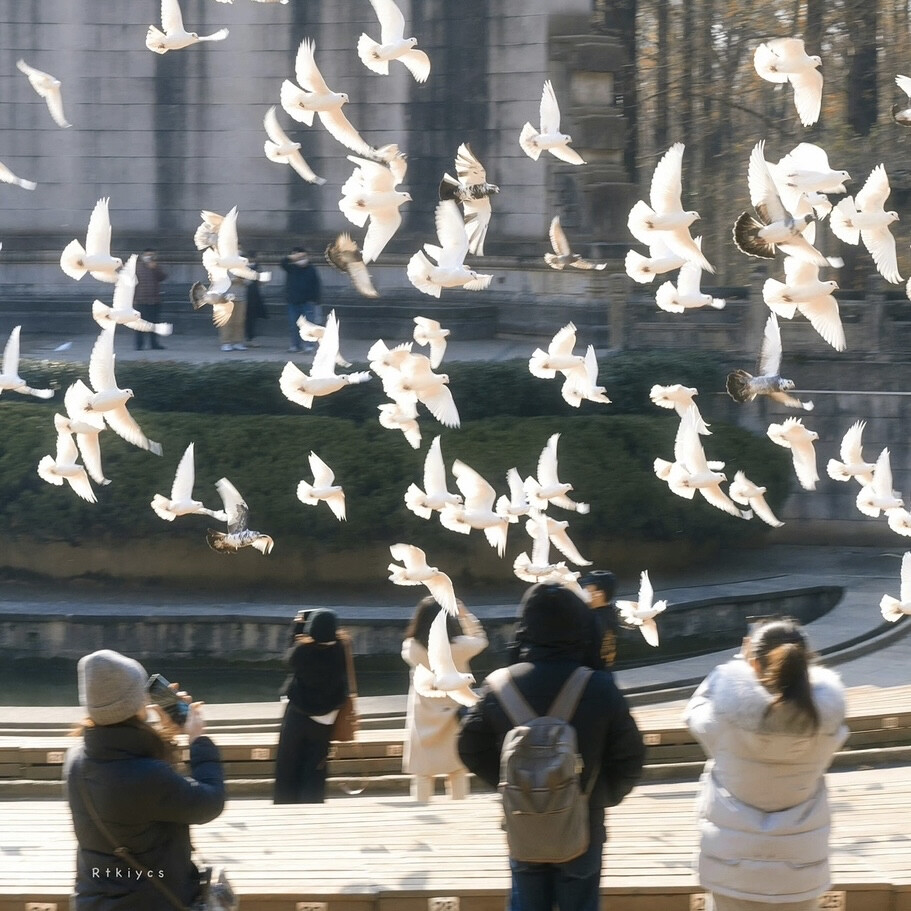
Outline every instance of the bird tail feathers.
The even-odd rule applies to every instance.
[[[424,502],[424,492],[413,483],[407,489],[404,496],[404,501],[408,509],[418,516],[424,519],[430,519],[432,515],[432,511]]]
[[[519,139],[520,146],[527,155],[534,160],[538,160],[542,151],[540,146],[537,143],[537,139],[540,134],[530,123],[526,122],[521,131]]]
[[[743,370],[735,370],[726,377],[726,389],[731,398],[740,403],[745,403],[754,398],[750,388],[750,382],[753,378],[751,374]]]
[[[651,283],[654,280],[656,272],[650,270],[650,259],[633,250],[629,250],[625,259],[625,269],[628,276],[639,284]]]
[[[888,595],[884,595],[881,600],[880,607],[882,615],[886,621],[894,622],[901,618],[903,612],[901,609],[901,602],[897,599]]]
[[[83,265],[84,258],[86,254],[85,250],[78,240],[74,239],[64,249],[61,255],[60,264],[61,268],[66,275],[78,281],[85,275],[87,271]]]
[[[162,519],[168,521],[173,522],[175,518],[175,514],[168,509],[169,500],[162,495],[156,494],[150,504],[155,513]]]
[[[759,236],[759,231],[766,226],[745,211],[736,219],[733,230],[733,237],[735,244],[741,252],[749,256],[767,259],[773,259],[775,255],[775,247]]]
[[[389,72],[388,61],[378,59],[375,55],[375,49],[380,45],[369,37],[366,33],[362,33],[357,44],[357,52],[360,59],[365,66],[372,71],[380,75],[388,75]]]
[[[676,313],[683,313],[686,309],[676,302],[676,296],[677,290],[671,281],[666,281],[657,289],[656,296],[656,303],[659,308],[667,312]]]
[[[843,463],[831,457],[828,462],[826,467],[827,473],[832,480],[848,482],[852,476],[847,470],[847,466]]]
[[[146,42],[146,47],[151,50],[159,54],[165,54],[168,50],[166,43],[166,34],[153,25],[150,25],[147,31]]]
[[[538,347],[533,353],[529,362],[529,369],[532,375],[544,379],[550,379],[556,377],[556,371],[543,366],[548,357],[548,353]]]
[[[544,258],[548,265],[555,269],[563,271],[565,265],[560,260],[558,256],[552,253],[548,252],[544,254]]]
[[[644,201],[640,200],[630,210],[628,218],[628,228],[635,238],[646,245],[653,243],[655,238],[653,225],[655,213]]]
[[[49,455],[45,455],[39,462],[37,468],[38,475],[45,481],[56,486],[63,486],[63,478],[59,475],[55,473],[56,464],[54,459]]]
[[[97,324],[103,328],[106,328],[114,323],[110,316],[111,308],[107,306],[97,299],[93,301],[92,310],[92,315]]]
[[[830,226],[834,234],[845,243],[856,245],[860,243],[860,230],[854,225],[858,213],[852,197],[847,197],[837,203],[830,214]]]

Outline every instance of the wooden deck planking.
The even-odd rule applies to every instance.
[[[193,830],[196,847],[209,861],[228,864],[234,884],[257,908],[294,909],[291,898],[330,899],[332,911],[340,911],[339,897],[374,896],[374,911],[382,911],[391,895],[414,894],[425,911],[427,895],[478,895],[481,909],[485,895],[501,901],[509,880],[496,796],[476,795],[461,803],[441,798],[424,807],[403,798],[353,798],[333,800],[323,806],[274,806],[262,800],[232,801],[219,819]],[[602,889],[607,893],[647,892],[671,896],[671,890],[699,891],[691,866],[697,840],[694,815],[694,784],[642,785],[619,807],[609,811]],[[836,818],[833,834],[833,871],[837,883],[848,886],[887,886],[911,883],[911,839],[904,835],[905,811],[911,807],[911,770],[879,769],[871,772],[838,772],[828,776]],[[15,801],[6,803],[0,826],[0,857],[15,862],[0,864],[0,911],[17,895],[53,896],[67,894],[72,882],[75,847],[68,810],[62,801]],[[672,903],[661,906],[669,911],[689,907]],[[410,908],[410,899],[395,908]]]

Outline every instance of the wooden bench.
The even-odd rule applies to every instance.
[[[325,805],[275,806],[264,800],[231,800],[221,818],[193,829],[194,844],[208,862],[227,865],[245,911],[325,911],[364,911],[501,911],[510,881],[497,797],[487,794],[456,802],[440,797],[423,806],[401,797],[331,798]],[[911,808],[911,771],[907,768],[829,773],[828,779],[834,818],[832,841],[833,894],[827,907],[849,911],[911,911],[911,845],[904,816]],[[612,911],[696,911],[703,898],[691,867],[697,837],[694,813],[695,783],[642,784],[618,807],[608,811],[608,833],[601,890],[603,907]],[[25,911],[34,902],[44,911],[64,911],[74,877],[75,843],[68,809],[63,801],[6,801],[0,820],[0,911]]]

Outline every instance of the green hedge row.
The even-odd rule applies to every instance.
[[[236,415],[300,415],[303,409],[285,399],[277,383],[283,364],[266,362],[241,362],[200,365],[177,363],[122,362],[117,365],[118,385],[134,390],[137,406],[149,411]],[[569,409],[560,394],[561,380],[541,380],[530,375],[526,361],[504,362],[456,362],[439,368],[450,376],[450,387],[464,422],[500,416],[528,417],[565,415]],[[703,394],[724,389],[724,371],[716,358],[701,352],[624,353],[602,359],[599,381],[612,401],[611,414],[655,413],[647,394],[654,383],[696,385]],[[380,382],[375,376],[370,382],[314,401],[313,415],[347,419],[358,423],[375,421],[378,405],[386,401]],[[44,407],[57,408],[63,390],[78,378],[88,379],[85,365],[31,360],[22,364],[21,373],[33,387],[49,387],[62,391]],[[596,415],[603,406],[584,402],[578,414]]]
[[[761,522],[736,520],[707,505],[699,496],[689,502],[673,495],[651,470],[655,456],[673,459],[673,441],[679,421],[670,411],[648,416],[611,414],[603,406],[598,414],[527,417],[500,416],[465,422],[460,430],[446,430],[427,415],[422,415],[423,446],[413,451],[400,433],[382,429],[375,418],[367,422],[309,414],[302,409],[295,415],[220,415],[156,412],[137,408],[132,411],[147,435],[164,443],[162,458],[130,446],[108,430],[101,436],[104,470],[113,483],[97,490],[98,504],[83,503],[69,488],[48,486],[36,473],[37,461],[55,448],[55,434],[50,412],[39,403],[13,401],[4,396],[0,408],[0,517],[5,533],[45,540],[117,542],[140,539],[150,545],[166,536],[201,541],[210,518],[191,516],[167,524],[154,514],[148,504],[155,493],[169,495],[175,468],[188,442],[195,441],[196,469],[195,495],[213,509],[221,506],[213,484],[223,474],[231,479],[250,505],[250,526],[275,536],[277,546],[304,547],[314,552],[356,549],[360,545],[404,540],[429,548],[447,547],[462,554],[487,545],[479,532],[465,538],[415,516],[404,507],[403,493],[410,482],[421,484],[424,457],[432,437],[440,432],[446,466],[459,457],[480,472],[501,493],[506,493],[505,472],[515,465],[523,475],[534,473],[540,451],[552,433],[563,433],[559,442],[560,478],[575,485],[575,497],[592,503],[591,514],[584,516],[553,509],[554,516],[569,519],[572,536],[584,554],[586,541],[619,537],[650,541],[743,539],[763,533]],[[740,467],[756,482],[768,485],[770,506],[778,508],[786,495],[791,473],[789,454],[766,439],[716,421],[704,443],[709,458],[727,461],[729,478]],[[325,505],[306,507],[295,498],[297,482],[310,475],[307,456],[312,449],[329,464],[346,493],[348,521],[339,523]],[[510,560],[528,544],[524,532],[511,531]],[[358,389],[339,392],[356,402]]]

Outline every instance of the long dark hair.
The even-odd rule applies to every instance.
[[[433,621],[442,608],[432,596],[427,596],[418,602],[413,616],[406,630],[405,637],[412,638],[419,643],[427,650],[428,642],[429,631]],[[457,617],[449,615],[446,620],[447,632],[450,641],[462,634],[461,625]]]
[[[793,705],[807,717],[814,729],[819,726],[819,714],[812,695],[812,689],[809,677],[809,667],[813,657],[805,635],[797,622],[790,618],[783,618],[763,625],[751,636],[751,651],[759,666],[759,680],[776,698],[769,708],[787,703]]]

